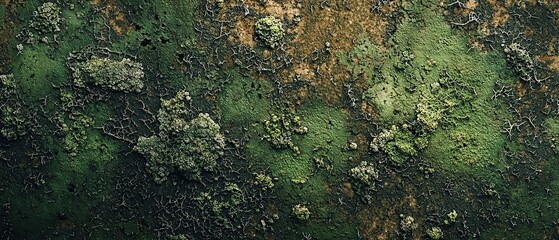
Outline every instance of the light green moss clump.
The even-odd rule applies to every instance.
[[[430,238],[434,240],[438,240],[443,238],[443,232],[441,228],[439,227],[432,227],[431,229],[427,229],[427,234]]]
[[[272,114],[271,119],[264,121],[264,126],[266,133],[263,137],[276,149],[290,149],[297,154],[301,154],[300,153],[299,147],[294,144],[291,137],[295,134],[306,134],[308,131],[307,127],[302,126],[301,122],[300,117],[289,114],[284,114],[280,115]]]
[[[366,188],[370,188],[374,187],[374,181],[378,180],[379,175],[377,170],[375,169],[373,165],[367,162],[363,161],[359,164],[359,165],[349,170],[349,175],[353,181],[355,186],[359,189]]]
[[[189,105],[190,97],[187,91],[179,91],[174,99],[166,100],[162,100],[162,106],[158,114],[158,118],[160,125],[158,134],[150,137],[139,137],[137,145],[133,148],[147,158],[146,168],[148,172],[153,175],[155,182],[162,183],[166,180],[169,174],[177,170],[184,174],[188,179],[198,179],[202,170],[207,171],[213,171],[217,165],[217,161],[222,154],[225,146],[224,136],[220,133],[220,126],[216,123],[205,113],[201,113],[193,119],[187,120],[189,116]]]
[[[267,47],[273,48],[277,47],[280,43],[285,34],[285,31],[283,27],[283,23],[278,19],[273,16],[268,16],[263,18],[262,18],[257,21],[255,27],[256,28],[257,38],[264,42]]]
[[[198,197],[194,197],[195,203],[199,209],[208,213],[211,214],[210,217],[217,217],[215,220],[222,222],[230,222],[229,217],[237,212],[237,207],[241,204],[245,202],[244,194],[241,188],[237,184],[233,183],[226,182],[224,187],[222,191],[216,193],[204,192],[200,192]]]
[[[79,65],[77,69],[74,70],[74,83],[78,86],[82,87],[87,83],[116,91],[131,92],[140,92],[144,85],[143,82],[144,74],[142,64],[125,58],[119,61],[107,58],[98,58],[94,57]]]
[[[379,178],[379,174],[376,168],[371,164],[367,162],[362,161],[359,165],[349,170],[348,174],[353,187],[359,195],[363,201],[368,202],[366,203],[371,203],[373,199],[373,192],[376,188],[375,183]]]
[[[455,210],[453,210],[447,214],[448,219],[444,220],[444,222],[446,225],[450,225],[448,224],[452,223],[456,222],[458,215],[457,211]]]
[[[431,132],[436,130],[441,120],[446,109],[438,106],[437,101],[432,98],[426,97],[422,97],[416,107],[416,114],[417,112],[416,119],[417,123],[423,128],[424,132]]]
[[[61,14],[61,8],[53,2],[47,2],[39,6],[37,10],[33,12],[33,17],[30,23],[31,27],[40,32],[46,33],[55,32],[60,32],[61,30],[60,25],[62,21]]]
[[[392,125],[389,129],[385,129],[371,140],[370,147],[373,152],[380,152],[386,154],[391,161],[396,164],[400,164],[404,162],[409,158],[418,154],[418,151],[416,145],[418,143],[423,139],[419,138],[416,138],[409,128],[411,128],[408,124],[404,124],[400,127],[396,126],[397,125]]]
[[[549,144],[552,150],[557,154],[559,154],[559,120],[554,118],[549,118],[545,120],[544,124],[546,127],[545,138],[546,140]]]
[[[400,225],[401,229],[405,232],[409,232],[416,229],[418,226],[418,225],[413,217],[409,216],[400,215],[400,216],[402,219],[400,223]]]
[[[300,220],[302,221],[307,220],[310,218],[310,214],[311,214],[309,210],[306,206],[300,204],[296,204],[298,205],[293,206],[292,211],[295,217]]]
[[[530,81],[534,80],[533,75],[534,77],[534,62],[526,50],[521,47],[518,43],[513,43],[509,45],[504,49],[508,63],[512,65],[515,72],[520,76],[522,80],[526,81]]]
[[[69,125],[62,117],[58,119],[60,124],[62,128],[63,138],[63,146],[70,156],[76,156],[80,149],[84,144],[87,139],[86,129],[93,126],[95,122],[92,118],[85,115],[79,112],[72,112],[69,116]]]
[[[262,173],[258,173],[257,175],[256,173],[254,184],[260,187],[261,187],[262,190],[266,190],[271,189],[274,187],[273,179],[269,176]]]

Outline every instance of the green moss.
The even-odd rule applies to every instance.
[[[348,70],[355,73],[355,69],[363,69],[363,61],[372,72],[363,75],[370,87],[363,95],[363,99],[376,108],[380,116],[381,129],[390,129],[392,125],[400,126],[406,123],[408,132],[396,131],[376,150],[399,163],[412,156],[419,156],[452,173],[463,173],[475,175],[490,179],[497,178],[492,172],[496,168],[503,168],[505,160],[501,150],[505,144],[505,136],[499,132],[508,115],[499,103],[491,100],[493,87],[497,81],[506,82],[514,82],[514,77],[507,73],[507,66],[505,61],[495,53],[486,54],[470,49],[466,38],[455,33],[447,24],[441,15],[434,11],[435,5],[428,8],[406,2],[402,5],[406,12],[406,16],[389,42],[390,53],[382,53],[366,39],[358,42],[356,47],[348,53],[338,55],[341,62],[345,64]],[[469,135],[462,138],[458,136],[462,134]],[[372,148],[376,145],[373,138]],[[426,21],[416,21],[421,18]]]
[[[547,118],[544,122],[544,123],[547,128],[547,130],[545,134],[546,140],[555,153],[559,154],[559,119],[553,118]]]
[[[386,53],[381,52],[381,50],[372,42],[365,37],[361,37],[357,43],[356,41],[356,46],[346,53],[340,51],[337,55],[339,60],[342,65],[348,68],[354,78],[357,78],[363,75],[368,79],[370,83],[372,83],[383,80],[377,78],[381,76],[378,73],[378,69],[382,67],[383,62],[386,58]]]
[[[14,78],[22,89],[23,92],[28,94],[32,100],[36,100],[47,95],[53,91],[53,85],[59,85],[62,83],[67,81],[68,71],[63,61],[52,56],[52,47],[45,45],[29,45],[24,47],[23,51],[14,61],[14,67],[13,72]]]
[[[290,185],[292,179],[308,179],[313,171],[314,167],[312,156],[322,153],[327,153],[332,160],[334,169],[339,169],[347,166],[346,160],[349,155],[341,149],[347,142],[349,135],[346,123],[347,116],[343,113],[337,110],[316,103],[307,105],[297,112],[303,122],[307,123],[308,133],[303,137],[297,140],[301,154],[296,156],[285,150],[277,151],[264,143],[255,139],[249,142],[247,149],[253,161],[264,167],[269,165],[274,176],[282,176],[283,183]]]
[[[305,135],[308,131],[308,127],[303,126],[299,116],[294,115],[290,114],[282,114],[280,115],[272,114],[269,120],[264,121],[264,128],[266,132],[264,138],[270,143],[273,148],[278,149],[285,149],[289,148],[296,154],[300,154],[299,147],[292,140],[294,134]]]
[[[109,198],[110,186],[115,185],[112,181],[116,159],[120,150],[121,144],[96,130],[92,129],[86,131],[87,139],[82,148],[75,156],[70,157],[62,150],[62,146],[58,146],[59,140],[54,136],[45,139],[52,151],[57,153],[51,163],[42,170],[48,173],[45,190],[50,193],[38,194],[34,192],[27,193],[24,197],[17,197],[18,201],[11,201],[12,210],[10,217],[16,236],[23,236],[31,238],[40,238],[45,236],[45,229],[55,228],[62,223],[58,216],[63,213],[67,218],[64,222],[90,224],[92,212],[96,212],[96,208],[103,205]],[[21,189],[12,189],[17,192]]]
[[[355,151],[345,151],[344,148],[347,144],[350,133],[347,125],[348,117],[345,113],[338,109],[327,106],[318,99],[314,98],[302,106],[295,114],[299,116],[308,128],[308,132],[305,136],[295,140],[302,154],[295,155],[289,150],[279,150],[271,148],[268,143],[255,136],[247,143],[246,150],[249,161],[254,164],[255,168],[269,171],[271,176],[278,179],[274,183],[275,194],[282,200],[276,203],[281,208],[281,212],[290,212],[293,206],[302,202],[306,203],[313,215],[312,224],[298,225],[283,218],[276,223],[284,229],[295,228],[300,232],[306,232],[317,238],[340,238],[355,236],[355,226],[353,220],[345,218],[335,207],[337,197],[328,190],[326,186],[340,186],[343,182],[343,178],[348,172],[350,167],[348,158],[355,155]],[[331,166],[331,170],[327,171],[316,167],[315,158],[322,158]],[[252,131],[251,135],[264,136],[264,130],[260,127]],[[297,238],[299,235],[292,231],[286,231],[290,238]],[[334,215],[335,226],[326,222]]]
[[[261,127],[261,125],[256,122],[262,122],[269,117],[270,102],[267,96],[271,88],[270,84],[267,82],[253,80],[249,78],[240,76],[240,74],[236,72],[231,72],[231,82],[225,86],[224,91],[220,94],[219,103],[223,124],[232,129]],[[253,124],[257,124],[259,126],[253,126]]]
[[[175,171],[180,171],[188,179],[199,180],[202,171],[215,171],[218,160],[223,154],[225,146],[225,141],[224,137],[220,131],[220,126],[210,118],[209,114],[205,113],[199,113],[197,117],[191,116],[190,102],[191,98],[188,92],[184,91],[178,91],[175,97],[167,100],[161,98],[161,107],[156,118],[159,122],[159,132],[155,135],[147,137],[140,136],[134,150],[143,155],[147,159],[146,168],[149,173],[153,176],[155,182],[160,184],[167,180],[168,175]]]
[[[446,131],[440,131],[433,134],[430,144],[425,151],[425,155],[430,157],[431,161],[435,163],[446,171],[452,173],[464,173],[492,178],[490,176],[494,174],[494,169],[501,169],[505,167],[505,160],[502,151],[506,141],[500,132],[500,123],[489,121],[490,119],[482,115],[483,119],[473,119]]]
[[[185,72],[177,63],[177,54],[181,49],[180,45],[186,41],[196,39],[197,33],[194,28],[195,23],[195,16],[198,12],[199,0],[187,0],[183,1],[175,0],[166,0],[154,1],[142,0],[138,1],[128,0],[118,2],[120,5],[127,9],[137,12],[137,14],[127,16],[129,21],[142,28],[131,32],[127,32],[126,35],[119,38],[113,43],[113,49],[120,51],[128,51],[130,48],[135,49],[146,59],[151,59],[143,62],[144,69],[157,69],[164,78],[166,84],[176,90],[180,89],[184,89],[195,95],[202,91],[201,87],[208,83],[204,79],[193,81],[189,76],[189,71],[199,71],[199,69],[188,69]],[[153,43],[145,47],[141,47],[140,43],[147,38],[152,39]],[[196,56],[202,59],[208,55],[195,48]],[[154,15],[158,17],[156,21]],[[211,87],[216,83],[211,83]]]
[[[4,22],[5,20],[6,15],[7,11],[7,7],[5,6],[0,6],[0,22]],[[1,28],[0,26],[0,30],[3,30],[3,25]]]

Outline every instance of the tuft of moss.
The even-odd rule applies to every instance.
[[[213,171],[217,165],[217,161],[223,153],[225,145],[224,137],[220,131],[220,126],[216,123],[205,113],[201,113],[195,118],[188,120],[190,111],[189,106],[190,97],[188,92],[184,91],[179,91],[174,98],[167,100],[162,100],[162,105],[157,117],[160,123],[158,134],[148,137],[139,137],[138,142],[134,150],[145,156],[147,159],[146,167],[148,172],[153,175],[155,182],[160,184],[166,181],[169,174],[175,171],[180,171],[187,179],[199,179],[202,171]]]
[[[267,134],[263,136],[275,149],[285,149],[289,148],[296,154],[300,154],[299,146],[298,148],[293,141],[291,137],[295,134],[305,134],[308,132],[308,128],[302,125],[300,117],[290,114],[282,114],[280,115],[272,114],[269,120],[264,121],[264,127]]]
[[[439,227],[433,227],[429,229],[427,229],[427,234],[430,238],[434,240],[438,240],[443,238],[443,232],[441,228]]]
[[[256,174],[254,184],[257,186],[261,187],[262,190],[268,190],[273,188],[274,186],[273,179],[269,176],[265,174],[261,173],[257,173],[259,174]]]
[[[292,210],[293,214],[297,219],[302,221],[307,220],[309,219],[311,214],[309,210],[306,206],[300,204],[296,204],[298,205],[293,206]]]
[[[33,17],[30,23],[31,27],[40,32],[46,33],[59,32],[61,31],[61,24],[62,20],[61,13],[61,8],[56,4],[52,2],[46,2],[39,6],[33,13]]]
[[[77,86],[84,87],[86,83],[87,83],[116,91],[131,92],[140,92],[144,85],[143,82],[144,75],[143,68],[141,64],[125,57],[119,61],[107,58],[100,58],[94,57],[74,68],[73,74],[74,78],[74,82]]]
[[[398,165],[403,163],[409,158],[418,155],[418,147],[416,147],[416,141],[422,140],[420,138],[416,138],[411,130],[411,126],[404,124],[400,127],[396,126],[397,125],[392,125],[389,129],[385,129],[371,140],[370,147],[373,152],[380,152],[386,154],[390,160],[394,163]]]
[[[273,49],[279,45],[285,34],[282,21],[273,16],[267,16],[256,21],[255,28],[257,34],[257,38],[264,42],[265,45]]]

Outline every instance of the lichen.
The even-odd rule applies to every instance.
[[[139,137],[138,142],[134,149],[146,157],[147,161],[146,166],[147,171],[154,176],[154,181],[160,184],[166,180],[169,174],[175,171],[180,171],[187,179],[199,179],[201,171],[214,171],[217,165],[217,161],[223,153],[225,145],[224,136],[221,134],[219,125],[213,121],[207,113],[201,113],[195,118],[188,120],[190,111],[189,105],[190,97],[188,92],[184,91],[179,91],[174,98],[167,100],[162,100],[162,106],[158,113],[157,119],[160,121],[159,134],[148,137]]]
[[[61,8],[53,2],[47,2],[39,6],[36,11],[33,12],[33,18],[30,23],[31,27],[40,32],[46,33],[59,32],[61,31],[61,24],[62,20],[61,16]]]
[[[18,93],[17,86],[13,78],[13,75],[0,75],[0,137],[10,140],[14,140],[26,134],[26,120],[24,110],[22,105],[18,98]]]
[[[348,174],[353,187],[359,195],[363,201],[368,203],[372,202],[373,192],[376,188],[375,182],[379,180],[379,173],[377,169],[371,164],[363,160],[359,165],[349,170]]]
[[[417,229],[418,225],[413,217],[409,216],[400,215],[400,216],[402,219],[400,223],[400,225],[401,229],[405,232],[409,232],[413,230]]]
[[[127,58],[123,58],[119,61],[107,58],[98,58],[94,57],[79,65],[80,71],[74,71],[74,83],[78,86],[83,86],[87,83],[116,91],[131,92],[140,92],[144,85],[143,82],[144,74],[142,64]]]
[[[439,227],[433,227],[429,229],[427,229],[427,234],[430,238],[434,240],[438,240],[443,238],[443,232],[441,228]]]
[[[302,126],[301,120],[299,116],[295,116],[291,114],[282,114],[280,115],[272,114],[271,119],[264,121],[264,127],[267,134],[263,136],[271,145],[274,149],[285,149],[289,148],[296,154],[300,154],[299,147],[294,144],[292,137],[295,134],[306,134],[308,131],[307,127]]]
[[[362,161],[359,165],[349,170],[349,175],[353,181],[355,186],[359,189],[364,188],[373,188],[374,186],[374,182],[379,179],[379,174],[372,164],[368,163],[369,162]]]
[[[512,65],[513,69],[521,78],[523,80],[528,82],[534,80],[534,61],[525,49],[521,47],[519,43],[513,43],[504,48],[504,53],[505,51],[507,61]]]
[[[257,186],[261,187],[262,190],[268,190],[273,188],[274,186],[273,179],[269,176],[265,174],[261,173],[257,173],[259,174],[256,174],[254,184]]]
[[[265,45],[273,49],[279,45],[285,34],[285,31],[283,27],[283,23],[278,19],[273,16],[268,16],[258,20],[256,23],[255,28],[257,34],[257,38],[264,42]]]
[[[296,204],[298,205],[293,206],[292,211],[294,216],[299,220],[304,221],[309,219],[311,214],[308,208],[305,206],[301,204]]]
[[[458,215],[457,211],[455,210],[453,210],[447,214],[448,219],[444,220],[444,222],[446,225],[450,225],[448,224],[452,223],[456,222]]]
[[[58,120],[63,136],[63,148],[67,151],[70,156],[76,156],[81,147],[82,147],[87,139],[86,129],[93,126],[95,122],[92,118],[83,114],[79,112],[72,112],[69,116],[67,120],[60,116],[57,120]]]
[[[376,136],[371,140],[370,147],[373,152],[378,152],[386,154],[391,161],[396,164],[401,164],[409,158],[418,155],[418,147],[415,145],[425,145],[423,144],[418,144],[421,143],[422,138],[416,138],[411,130],[410,131],[411,126],[404,124],[400,127],[393,125],[388,129],[384,129]]]

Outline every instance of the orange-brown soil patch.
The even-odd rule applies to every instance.
[[[510,1],[504,1],[506,2],[495,0],[488,0],[489,4],[493,7],[494,12],[493,16],[492,23],[494,27],[503,27],[509,19],[511,17],[507,8],[511,4]]]
[[[342,190],[348,197],[353,198],[355,195],[354,190],[353,192],[352,184],[348,182],[345,182],[342,186]]]
[[[415,218],[417,223],[421,226],[422,220],[417,218],[417,216],[413,216],[418,207],[417,202],[415,197],[416,193],[414,187],[406,187],[406,196],[400,200],[388,199],[384,199],[379,203],[374,204],[369,208],[363,210],[357,214],[358,217],[363,224],[360,230],[365,239],[395,239],[396,237],[395,233],[400,229],[400,214],[407,215],[411,215]],[[416,231],[412,239],[420,239],[421,235],[420,231]],[[409,212],[398,212],[398,209],[408,209]]]
[[[559,72],[559,56],[555,55],[539,55],[541,56],[536,56],[536,59],[541,62],[545,63],[550,70],[557,72]]]
[[[125,33],[133,30],[133,26],[128,22],[126,18],[126,14],[119,9],[117,5],[117,0],[108,0],[104,1],[100,0],[92,0],[92,4],[101,7],[101,12],[103,16],[106,20],[111,29],[118,35],[124,35]]]
[[[287,32],[284,48],[286,54],[293,56],[293,61],[291,66],[276,73],[277,77],[284,82],[289,82],[298,77],[310,81],[314,91],[330,103],[338,103],[344,95],[344,84],[350,80],[350,76],[345,68],[338,63],[337,53],[350,50],[361,36],[366,36],[382,47],[383,37],[389,24],[388,16],[399,8],[399,1],[393,1],[388,4],[384,4],[378,11],[371,12],[371,3],[366,1],[353,1],[335,0],[322,4],[309,0],[298,1],[292,0],[279,1],[269,0],[263,4],[257,0],[245,0],[244,4],[250,13],[258,17],[245,17],[238,13],[235,15],[226,9],[237,5],[237,2],[226,3],[223,9],[219,11],[218,18],[222,20],[232,21],[233,28],[228,40],[235,44],[241,43],[254,48],[259,45],[254,39],[254,26],[258,18],[262,16],[271,15],[284,20],[284,27]],[[298,97],[303,100],[309,95],[307,91],[297,91]],[[313,59],[316,52],[321,52],[319,59]],[[330,46],[329,51],[325,51],[327,42]]]

